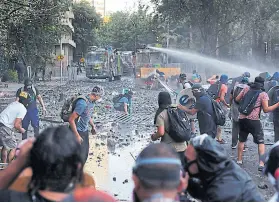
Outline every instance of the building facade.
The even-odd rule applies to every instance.
[[[73,55],[75,47],[76,49],[76,44],[72,39],[74,31],[74,28],[72,24],[72,20],[74,19],[74,15],[71,9],[69,9],[66,13],[62,15],[63,17],[61,21],[61,24],[66,28],[64,33],[63,33],[61,37],[60,44],[55,45],[53,55],[55,59],[54,62],[54,67],[52,71],[54,77],[59,77],[61,74],[61,70],[60,68],[61,64],[59,59],[58,61],[58,56],[63,55],[62,66],[62,73],[64,77],[68,75],[67,70],[67,66],[72,64],[73,60]]]
[[[92,4],[95,8],[96,12],[99,14],[103,17],[106,15],[106,0],[92,0]]]

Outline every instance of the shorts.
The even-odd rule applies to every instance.
[[[17,145],[16,137],[13,131],[9,128],[5,126],[0,123],[0,146],[2,146],[6,148],[8,150],[15,149]]]
[[[264,135],[262,125],[260,120],[241,119],[240,119],[239,120],[239,142],[246,142],[247,140],[248,135],[251,133],[253,137],[254,141],[254,143],[259,144],[264,144]]]

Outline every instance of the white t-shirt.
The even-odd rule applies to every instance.
[[[15,121],[17,118],[22,119],[24,118],[27,112],[26,107],[25,109],[24,105],[17,101],[15,101],[8,105],[0,114],[0,123],[4,124],[7,127],[13,130]]]

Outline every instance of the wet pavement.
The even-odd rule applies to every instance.
[[[44,99],[48,113],[45,119],[60,122],[59,114],[64,100],[72,96],[77,93],[88,94],[96,84],[104,86],[106,94],[102,101],[96,105],[94,117],[98,133],[94,136],[90,135],[90,150],[88,160],[85,166],[85,170],[93,176],[96,181],[97,187],[108,192],[113,195],[118,199],[124,201],[128,201],[132,199],[132,195],[133,183],[131,177],[134,160],[142,149],[150,143],[150,134],[154,132],[153,120],[155,112],[157,108],[157,96],[160,91],[142,89],[135,86],[133,79],[129,78],[124,78],[120,81],[110,82],[102,80],[94,81],[84,78],[73,85],[72,83],[59,85],[61,84],[55,82],[44,84],[45,83],[38,84],[38,88]],[[244,161],[243,167],[260,187],[259,190],[264,196],[268,200],[274,192],[266,177],[262,176],[261,172],[258,172],[258,156],[257,147],[253,142],[251,135],[247,144],[248,148],[244,155],[243,161]],[[124,117],[112,108],[112,97],[118,93],[121,93],[123,88],[132,88],[135,94],[133,99],[132,110],[132,114],[130,118]],[[223,146],[227,151],[229,156],[234,160],[236,160],[237,153],[236,149],[231,149],[231,144],[230,131],[223,132],[223,138],[229,142]],[[12,90],[9,88],[5,90],[5,101],[1,98],[0,106],[1,110],[13,99],[17,87]],[[54,126],[60,124],[43,121],[41,121],[41,130],[49,126]],[[272,132],[266,131],[265,136],[267,142],[272,142],[273,138]],[[272,146],[266,145],[267,149]],[[32,136],[31,132],[28,136]]]

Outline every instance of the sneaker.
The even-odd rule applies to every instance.
[[[244,161],[240,160],[241,161],[237,160],[237,164],[240,165],[244,164],[243,163],[243,162]]]
[[[232,145],[232,149],[236,149],[237,147],[237,145],[233,146]]]
[[[217,142],[219,142],[221,144],[227,144],[227,142],[223,139],[221,140],[217,140]]]

